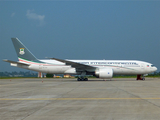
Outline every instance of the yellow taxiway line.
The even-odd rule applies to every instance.
[[[27,100],[31,100],[29,101],[33,100],[37,101],[46,100],[51,100],[49,101],[56,100],[139,100],[148,99],[149,100],[150,99],[157,100],[155,99],[160,100],[160,98],[0,98],[0,101],[11,100],[21,101],[25,100],[23,101]]]

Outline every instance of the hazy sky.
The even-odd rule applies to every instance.
[[[18,60],[14,49],[11,41],[11,37],[15,37],[19,38],[32,53],[38,58],[43,59],[46,57],[53,57],[63,59],[85,59],[130,60],[140,60],[148,62],[155,64],[160,71],[160,53],[159,55],[160,47],[160,1],[126,1],[117,1],[119,0],[111,1],[84,1],[51,1],[53,0],[45,1],[6,1],[0,0],[0,60],[0,71],[13,71],[15,70],[20,71],[23,69],[12,67],[7,63],[3,62],[2,59],[8,59],[16,61]]]

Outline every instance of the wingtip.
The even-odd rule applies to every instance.
[[[4,63],[5,62],[9,61],[7,59],[3,59]]]
[[[45,57],[47,59],[53,59],[55,58]]]

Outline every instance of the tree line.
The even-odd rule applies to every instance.
[[[17,71],[10,72],[4,71],[6,72],[0,72],[0,77],[37,77],[38,75],[38,73],[29,71],[24,72],[24,71],[17,72]]]

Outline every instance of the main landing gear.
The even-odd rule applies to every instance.
[[[145,79],[144,75],[142,79],[141,76],[143,75],[137,75],[137,80],[145,80]]]
[[[77,81],[88,81],[88,78],[79,77],[78,76]]]

